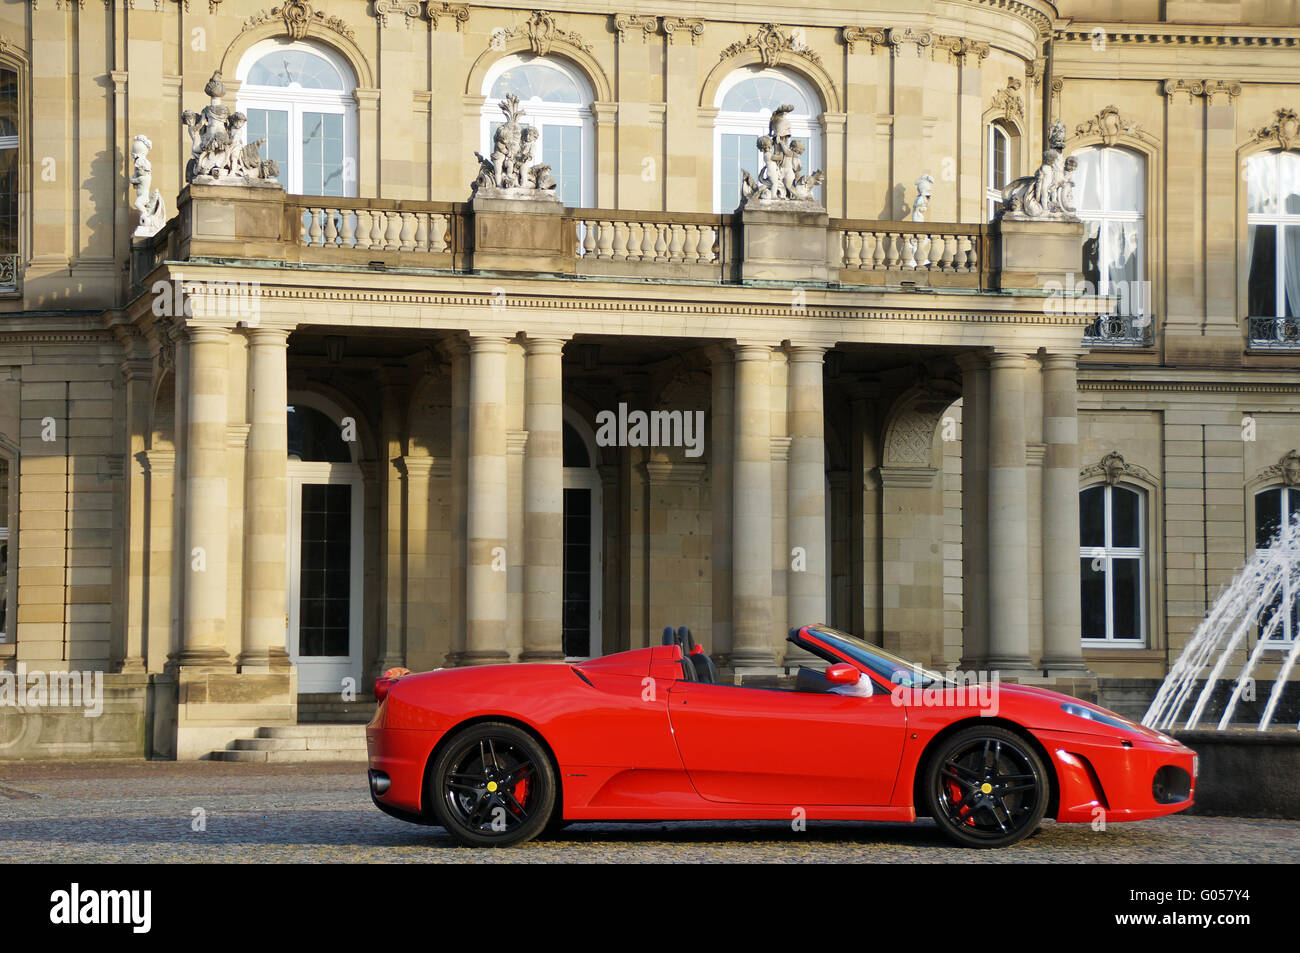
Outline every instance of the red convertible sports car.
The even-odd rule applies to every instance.
[[[568,664],[510,664],[384,676],[376,681],[377,711],[367,730],[371,796],[378,808],[400,819],[441,826],[465,845],[517,844],[570,822],[602,820],[795,819],[907,821],[930,815],[951,839],[971,848],[1007,846],[1035,832],[1044,816],[1067,822],[1139,820],[1174,813],[1191,806],[1197,756],[1178,741],[1075,698],[1033,687],[994,683],[978,691],[912,665],[850,635],[819,624],[792,631],[788,641],[830,664],[824,672],[801,667],[792,690],[717,684],[714,666],[684,629],[666,631],[666,644]]]

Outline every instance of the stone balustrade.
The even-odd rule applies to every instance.
[[[298,240],[299,246],[412,252],[449,253],[452,241],[452,210],[410,210],[361,206],[341,203],[334,205],[300,205],[294,202],[292,206],[301,210],[302,227]]]
[[[891,285],[909,282],[924,285],[983,287],[980,278],[986,267],[987,226],[977,224],[962,225],[844,220],[832,220],[830,226],[834,234],[833,245],[837,252],[837,263],[841,284],[870,284]]]
[[[634,276],[639,275],[718,280],[732,221],[732,216],[677,213],[636,212],[594,209],[565,210],[575,231],[575,269],[578,274]]]

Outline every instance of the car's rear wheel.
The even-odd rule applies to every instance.
[[[435,816],[451,836],[468,846],[505,846],[524,842],[539,835],[551,819],[556,795],[555,775],[547,754],[531,735],[510,723],[488,722],[468,727],[452,737],[430,766],[429,791]]]
[[[1043,817],[1050,797],[1050,782],[1041,758],[1027,741],[1011,731],[996,726],[967,728],[944,740],[928,762],[924,786],[931,815],[949,838],[964,846],[986,848],[1009,846],[1034,833]]]

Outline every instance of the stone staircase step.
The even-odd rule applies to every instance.
[[[211,760],[230,762],[274,763],[320,761],[333,761],[363,763],[367,760],[365,724],[325,722],[287,726],[263,726],[256,729],[252,738],[234,739],[225,750],[211,752]]]
[[[289,726],[268,726],[258,728],[255,735],[259,738],[357,738],[365,742],[365,725],[354,724],[321,723],[319,724],[301,724]]]

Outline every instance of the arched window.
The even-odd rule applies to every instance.
[[[589,84],[583,75],[560,59],[520,54],[503,58],[487,73],[483,91],[485,99],[481,114],[480,153],[491,155],[493,132],[504,121],[499,104],[509,93],[518,96],[524,114],[520,123],[539,129],[539,140],[533,151],[534,162],[550,165],[561,201],[568,207],[590,207],[595,201],[594,122],[591,106],[593,95]]]
[[[1117,299],[1113,310],[1114,320],[1100,319],[1089,331],[1090,336],[1119,343],[1142,343],[1146,338],[1145,329],[1150,326],[1149,301],[1145,279],[1145,161],[1139,153],[1119,147],[1095,147],[1079,149],[1071,155],[1079,161],[1074,176],[1075,196],[1079,216],[1085,223],[1082,263],[1083,278],[1091,286],[1088,291],[1100,295],[1114,295]]]
[[[235,107],[248,116],[247,135],[250,142],[263,138],[262,155],[279,163],[281,183],[289,193],[322,196],[357,196],[357,127],[354,74],[344,59],[326,48],[307,43],[270,39],[255,44],[242,58],[237,75],[241,82]]]
[[[1296,346],[1300,341],[1296,320],[1300,315],[1300,154],[1288,152],[1269,152],[1247,158],[1248,289],[1247,294],[1252,343]]]
[[[761,167],[761,157],[756,145],[758,137],[768,134],[771,112],[783,103],[795,107],[788,117],[793,138],[801,141],[806,150],[801,160],[805,175],[824,168],[823,135],[819,119],[822,109],[819,96],[813,87],[795,74],[786,71],[755,66],[738,70],[726,78],[718,89],[715,104],[719,111],[714,124],[714,209],[722,214],[734,211],[740,203],[741,169],[748,170],[756,179]],[[823,200],[822,186],[813,191],[819,201]]]
[[[987,127],[985,183],[986,181],[986,216],[990,222],[995,218],[1001,203],[1001,192],[1013,179],[1012,167],[1013,153],[1012,138],[1006,126],[999,122],[992,122]]]
[[[12,69],[0,67],[0,293],[17,290],[19,218],[19,119],[18,74]]]
[[[1146,615],[1145,608],[1145,539],[1143,494],[1123,486],[1098,485],[1084,489],[1080,495],[1080,541],[1082,613],[1082,636],[1085,642],[1136,645],[1145,644]]]
[[[1255,550],[1266,548],[1282,527],[1283,519],[1290,523],[1300,517],[1300,487],[1276,487],[1258,492],[1255,497]],[[1291,645],[1300,633],[1300,593],[1295,586],[1289,573],[1283,579],[1283,590],[1260,614],[1258,622],[1260,636],[1267,632],[1275,616],[1282,615],[1270,635],[1270,644]],[[1289,611],[1283,612],[1282,606],[1289,606]]]

